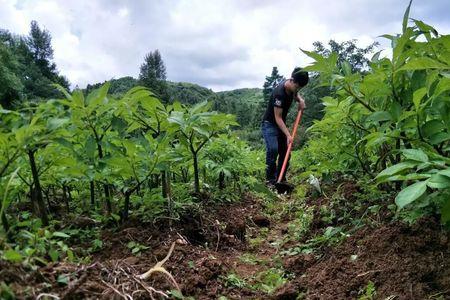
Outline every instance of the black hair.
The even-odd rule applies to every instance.
[[[293,71],[291,76],[294,82],[295,83],[299,84],[302,87],[306,86],[309,81],[309,76],[307,71],[303,71],[302,68],[298,67],[296,67]]]

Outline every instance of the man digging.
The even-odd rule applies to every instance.
[[[294,100],[298,103],[299,116],[301,117],[300,113],[305,107],[305,100],[297,93],[301,88],[307,85],[309,78],[308,73],[297,67],[293,71],[290,79],[281,81],[273,90],[262,122],[262,131],[266,147],[266,184],[270,187],[276,186],[278,191],[285,181],[285,171],[280,179],[278,178],[281,172],[282,166],[285,159],[289,144],[292,144],[293,138],[286,125],[286,118],[291,105]],[[281,191],[285,190],[289,190],[289,188],[281,188]],[[297,121],[300,121],[298,116]],[[289,186],[285,184],[285,187]]]

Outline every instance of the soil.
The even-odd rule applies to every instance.
[[[167,220],[146,224],[134,219],[114,230],[106,230],[102,232],[103,249],[92,257],[91,263],[78,265],[66,262],[51,264],[32,272],[21,265],[0,261],[0,280],[7,283],[19,299],[34,299],[45,293],[57,296],[61,299],[121,299],[128,296],[134,299],[161,299],[171,290],[179,289],[184,296],[190,296],[196,299],[217,299],[223,295],[228,299],[444,299],[450,299],[450,237],[435,218],[424,219],[411,226],[395,220],[388,214],[383,214],[383,219],[357,228],[350,236],[337,245],[324,246],[311,253],[295,253],[285,256],[283,252],[294,246],[287,227],[294,217],[294,213],[276,217],[266,211],[262,200],[247,194],[240,203],[207,205],[202,213],[188,213],[177,222],[172,224]],[[304,203],[312,208],[314,217],[309,231],[296,244],[302,243],[322,232],[330,223],[324,222],[320,215],[320,206],[331,206],[329,197],[309,197]],[[256,288],[261,281],[261,274],[275,269],[284,271],[284,284],[280,284],[268,293],[262,288]],[[353,183],[343,183],[343,195],[351,200],[358,188]],[[166,258],[170,254],[159,270],[153,273],[145,280],[138,277]],[[131,240],[147,247],[133,255],[127,245]],[[376,289],[371,298],[362,298],[371,284]],[[333,226],[344,226],[343,221],[338,218],[330,221]],[[362,215],[366,208],[352,212],[355,217]],[[61,276],[67,276],[67,284],[57,282]],[[280,206],[290,199],[280,196]]]

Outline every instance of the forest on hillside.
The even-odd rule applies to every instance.
[[[361,49],[356,40],[315,42],[309,50],[300,50],[313,61],[302,69],[310,73],[310,83],[299,92],[306,101],[306,108],[291,157],[288,179],[295,187],[291,194],[281,194],[265,185],[265,151],[260,129],[262,117],[274,87],[284,78],[275,65],[258,87],[217,92],[193,83],[168,81],[160,50],[152,50],[145,56],[137,78],[125,77],[73,88],[54,63],[50,32],[32,21],[29,35],[22,36],[0,29],[0,299],[390,299],[448,299],[450,291],[450,35],[440,34],[433,26],[409,17],[411,2],[405,12],[400,33],[382,35],[391,45],[392,56],[384,56],[377,42]],[[297,112],[293,107],[288,117],[288,124],[292,124]]]

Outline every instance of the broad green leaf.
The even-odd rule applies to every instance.
[[[3,255],[6,260],[13,262],[20,262],[23,260],[23,256],[18,252],[14,250],[10,249],[8,250],[6,250]]]
[[[435,97],[437,97],[441,95],[441,94],[450,90],[450,78],[442,77],[444,78],[441,78],[436,87],[432,96]],[[450,66],[448,67],[449,69],[450,67]]]
[[[414,35],[415,34],[413,28],[407,28],[405,32],[397,38],[392,41],[393,53],[392,62],[393,60],[394,67],[397,72],[400,68],[400,67],[404,65],[408,57],[409,59],[409,55],[407,55],[407,49],[406,45],[411,44],[411,39]]]
[[[212,107],[212,102],[205,101],[200,103],[199,103],[194,106],[190,109],[190,112],[193,114],[195,114],[207,111],[208,110]]]
[[[342,68],[344,72],[344,73],[346,76],[350,76],[352,73],[352,71],[350,63],[348,61],[344,61],[342,64]]]
[[[408,111],[403,111],[401,115],[398,120],[398,121],[402,121],[412,117],[415,117],[417,113],[414,111],[406,110]]]
[[[58,261],[59,257],[59,251],[54,249],[50,249],[48,252],[48,254],[53,262],[54,262]]]
[[[373,121],[378,122],[391,120],[392,118],[391,114],[389,112],[385,111],[379,111],[372,113],[367,119],[367,121]]]
[[[440,78],[440,75],[441,71],[437,70],[427,70],[426,86],[427,88],[428,94],[431,94],[433,90],[433,87],[435,87],[435,85]]]
[[[308,51],[306,50],[300,49],[303,53],[312,58],[316,61],[318,61],[323,60],[323,56],[321,56],[321,55],[317,53],[312,51]]]
[[[86,154],[88,158],[94,158],[96,151],[97,145],[95,140],[94,137],[90,136],[86,139],[86,141],[84,147],[85,154]]]
[[[59,144],[69,149],[73,149],[73,144],[71,142],[64,138],[56,138],[55,141]]]
[[[397,71],[414,70],[428,69],[432,69],[445,70],[450,68],[450,66],[442,63],[431,58],[427,57],[420,57],[416,58],[412,58],[408,61],[407,61],[405,65],[398,69]]]
[[[425,163],[421,163],[417,166],[416,171],[426,170],[427,169],[435,165],[431,162],[423,162]]]
[[[430,140],[431,144],[436,145],[442,143],[442,142],[450,140],[450,133],[444,132],[439,132],[431,137]]]
[[[63,232],[62,232],[57,231],[53,232],[52,236],[54,237],[69,238],[70,238],[70,236]]]
[[[402,152],[406,159],[415,161],[424,162],[428,162],[429,159],[426,153],[425,153],[420,149],[403,149]]]
[[[431,188],[441,189],[445,189],[450,188],[450,177],[445,176],[440,174],[433,174],[428,181],[427,185]]]
[[[62,93],[63,93],[66,98],[71,101],[73,100],[71,95],[70,94],[65,88],[58,84],[54,84],[54,85],[57,89],[58,90]]]
[[[422,127],[422,134],[429,138],[430,138],[437,133],[441,132],[445,127],[441,120],[436,119],[426,122]]]
[[[449,177],[450,179],[450,167],[447,168],[447,169],[439,171],[437,174]]]
[[[161,104],[160,100],[154,97],[149,97],[141,101],[140,102],[141,106],[149,113],[153,114],[156,113],[158,108],[161,108],[162,104]]]
[[[203,136],[207,137],[209,136],[211,132],[208,129],[208,128],[198,126],[194,126],[196,127],[193,127],[193,130],[197,132]]]
[[[183,112],[179,111],[173,111],[168,119],[169,122],[179,124],[177,125],[183,126],[185,125],[184,114]]]
[[[121,118],[114,116],[113,116],[111,121],[111,125],[112,129],[120,133],[123,133],[124,130],[127,129],[128,125],[126,121],[125,121]]]
[[[417,112],[418,110],[419,112],[420,104],[420,103],[423,97],[425,96],[427,92],[427,88],[425,87],[419,89],[415,91],[414,90],[413,98],[413,102],[415,106]]]
[[[427,186],[427,180],[423,181],[420,181],[413,184],[407,187],[400,192],[397,196],[395,200],[396,203],[400,210],[401,209],[403,208],[407,205],[418,199],[420,197],[426,192]]]
[[[183,105],[178,101],[175,101],[172,106],[175,112],[176,111],[183,111],[184,109]]]
[[[99,88],[92,91],[91,91],[87,97],[86,101],[89,108],[90,109],[94,109],[98,106],[106,99],[108,91],[110,86],[110,82],[108,81]]]
[[[398,121],[400,118],[402,114],[402,108],[400,104],[397,102],[395,101],[391,103],[389,107],[389,112],[392,117],[392,118],[394,121]]]
[[[413,174],[401,175],[397,175],[391,176],[384,180],[385,182],[396,181],[418,180],[427,179],[431,177],[433,175],[429,174],[425,174],[411,173]]]
[[[77,89],[74,92],[73,90],[72,97],[73,103],[74,103],[76,107],[81,108],[85,106],[84,100],[84,96],[81,90]]]
[[[384,133],[380,132],[373,132],[373,133],[366,135],[364,139],[368,140],[367,141],[366,147],[370,148],[371,147],[379,145],[388,140]]]
[[[372,56],[371,61],[371,62],[376,63],[379,61],[379,58],[381,54],[382,50],[381,50],[377,52]]]
[[[64,285],[67,285],[69,280],[69,276],[66,274],[59,274],[57,278],[57,282]]]
[[[396,38],[395,36],[387,34],[384,34],[379,37],[383,37],[392,41]]]
[[[406,162],[401,162],[395,165],[391,166],[387,168],[381,172],[376,176],[377,179],[382,180],[387,177],[398,174],[399,173],[405,170],[410,169],[416,166],[418,162],[404,161]]]
[[[53,118],[48,121],[48,126],[49,130],[54,130],[59,128],[63,126],[69,122],[69,119],[67,118]]]
[[[423,32],[430,32],[434,34],[436,36],[438,36],[438,33],[436,29],[420,20],[413,19],[414,22],[419,29]]]

